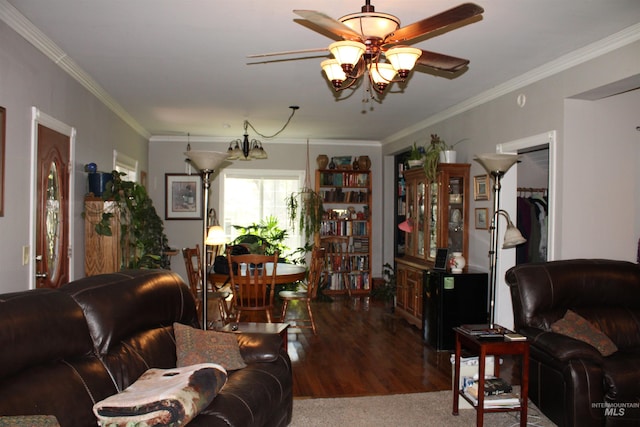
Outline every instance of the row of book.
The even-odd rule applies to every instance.
[[[324,220],[321,225],[320,232],[321,236],[368,236],[367,224],[368,225],[367,221],[361,220],[363,221],[329,220]]]
[[[497,408],[515,408],[520,406],[520,397],[513,392],[513,387],[507,381],[502,378],[496,377],[487,377],[484,382],[484,409]],[[478,380],[466,376],[463,380],[463,394],[474,406],[478,406]]]
[[[333,186],[356,187],[366,187],[368,183],[368,173],[320,173],[320,185]]]
[[[320,190],[319,193],[324,203],[367,203],[368,195],[368,190],[349,190],[345,191],[340,188],[334,188],[336,189],[324,190]]]
[[[353,270],[369,270],[369,255],[328,255],[324,264],[324,270],[331,272],[350,272]]]
[[[370,275],[369,272],[351,272],[347,274],[326,272],[324,279],[326,280],[326,285],[325,289],[330,290],[345,290],[348,288],[352,290],[364,290],[369,289],[369,279]],[[347,281],[345,284],[345,276]]]

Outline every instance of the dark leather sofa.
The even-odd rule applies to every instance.
[[[545,415],[560,426],[640,426],[640,266],[631,262],[597,259],[576,259],[519,265],[507,271],[506,280],[510,288],[513,306],[515,329],[531,340],[529,396]],[[551,331],[551,325],[563,317],[568,308],[595,325],[611,339],[619,349],[606,358],[590,344]]]
[[[58,290],[40,289],[0,295],[0,416],[54,414],[61,426],[94,426],[98,423],[91,409],[95,403],[126,388],[150,367],[171,368],[176,366],[176,351],[172,324],[176,322],[198,327],[194,298],[179,275],[163,270],[131,270],[118,273],[88,277],[68,284]],[[188,424],[195,426],[285,426],[290,423],[292,407],[292,371],[289,357],[284,349],[279,335],[238,334],[241,353],[248,367],[229,373],[228,382],[209,406]]]

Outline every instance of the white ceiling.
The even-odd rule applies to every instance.
[[[176,135],[240,137],[246,118],[263,134],[274,134],[288,118],[290,104],[301,107],[281,138],[384,140],[438,113],[574,51],[640,23],[640,0],[476,0],[485,10],[482,20],[431,39],[420,41],[416,47],[471,60],[468,71],[453,80],[422,72],[413,72],[403,93],[388,93],[381,103],[363,102],[363,90],[358,90],[346,99],[337,98],[320,70],[320,57],[252,65],[246,56],[252,54],[326,47],[332,40],[296,22],[293,9],[317,10],[337,19],[346,14],[359,12],[364,0],[333,1],[289,0],[268,1],[260,0],[0,0],[7,7],[13,6],[50,39],[116,103],[114,108],[128,114],[144,133],[151,135]],[[377,11],[397,15],[404,26],[464,3],[451,0],[371,0]]]

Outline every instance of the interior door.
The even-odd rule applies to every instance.
[[[71,141],[70,137],[38,123],[37,127],[36,190],[37,195],[35,256],[36,264],[36,288],[44,287],[57,288],[69,281],[69,220],[70,154]]]

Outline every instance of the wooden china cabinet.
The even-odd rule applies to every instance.
[[[439,164],[436,181],[428,182],[422,167],[405,170],[403,174],[403,191],[400,197],[406,198],[398,204],[403,206],[404,218],[409,222],[410,232],[405,232],[404,251],[399,251],[396,260],[397,292],[396,313],[418,328],[422,328],[423,302],[422,290],[426,271],[434,267],[438,248],[447,248],[450,256],[453,252],[462,252],[463,256],[468,260],[468,239],[470,188],[469,178],[470,164]]]

